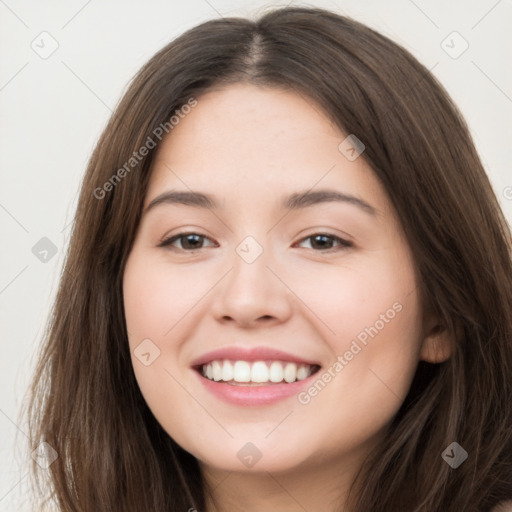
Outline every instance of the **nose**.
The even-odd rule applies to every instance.
[[[263,252],[253,261],[246,258],[242,252],[235,254],[232,260],[232,267],[216,289],[216,296],[212,303],[213,314],[217,321],[224,323],[234,323],[244,328],[260,326],[268,326],[284,322],[291,316],[293,294],[287,286],[278,261],[272,257],[271,251],[263,248]]]

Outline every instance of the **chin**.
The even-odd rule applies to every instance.
[[[183,447],[198,459],[199,463],[220,470],[234,472],[286,472],[297,468],[306,462],[310,453],[304,453],[304,442],[284,445],[284,441],[277,437],[272,441],[264,438],[251,441],[230,438],[223,443],[219,443],[218,438],[215,442],[215,446]]]

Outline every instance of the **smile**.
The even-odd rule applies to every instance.
[[[320,369],[318,365],[300,364],[293,362],[282,361],[278,360],[256,361],[248,361],[240,360],[234,361],[226,359],[222,360],[214,360],[201,366],[201,372],[203,376],[211,381],[222,382],[233,385],[243,385],[247,386],[284,383],[291,383],[304,380]]]
[[[245,407],[250,406],[266,406],[280,402],[297,394],[310,384],[321,367],[320,361],[313,359],[306,359],[296,354],[280,350],[274,347],[262,346],[245,347],[233,345],[227,345],[199,356],[190,362],[190,366],[199,381],[200,387],[215,398],[232,405]]]

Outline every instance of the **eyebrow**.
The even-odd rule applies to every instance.
[[[367,202],[355,196],[330,189],[324,189],[315,191],[300,191],[283,198],[281,202],[281,208],[289,211],[301,209],[318,204],[330,202],[341,202],[356,206],[365,212],[373,216],[377,216],[377,210]],[[144,214],[159,205],[166,204],[178,204],[213,210],[220,208],[220,205],[213,195],[195,191],[179,191],[171,190],[163,193],[154,198],[145,209]]]

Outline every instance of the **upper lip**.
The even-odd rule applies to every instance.
[[[245,348],[233,346],[226,347],[211,351],[200,356],[191,362],[191,366],[195,367],[200,366],[215,360],[224,360],[226,359],[236,361],[240,360],[245,361],[283,360],[300,364],[315,365],[321,366],[319,362],[305,359],[301,357],[273,348],[265,347],[261,347]]]

